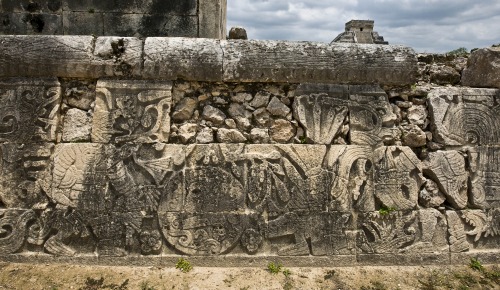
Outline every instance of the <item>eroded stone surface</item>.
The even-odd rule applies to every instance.
[[[375,196],[385,207],[400,210],[406,210],[415,208],[417,206],[418,194],[423,181],[422,170],[422,166],[420,161],[408,147],[400,147],[392,146],[390,147],[383,147],[374,151],[375,181]]]
[[[500,208],[500,147],[496,146],[488,147],[481,146],[481,147],[468,148],[468,159],[470,168],[471,184],[471,198],[470,202],[474,207],[483,208],[487,208],[491,207]]]
[[[94,112],[92,130],[92,141],[101,143],[116,142],[133,142],[137,143],[144,142],[167,142],[169,137],[170,127],[171,89],[171,83],[162,81],[129,81],[125,80],[121,81],[99,81],[97,85],[97,94]]]
[[[500,123],[498,111],[499,90],[493,89],[445,88],[433,89],[429,94],[429,106],[433,129],[433,135],[436,140],[446,145],[496,145],[500,143],[500,137],[498,131],[491,128],[498,128]]]
[[[500,70],[498,66],[498,62],[500,58],[500,47],[491,47],[489,48],[485,48],[479,49],[471,53],[471,55],[468,60],[466,69],[463,71],[462,84],[466,86],[479,87],[487,87],[500,88]]]
[[[59,124],[61,99],[62,97],[60,83],[55,79],[6,79],[0,80],[0,142],[30,143],[44,141],[55,141]]]

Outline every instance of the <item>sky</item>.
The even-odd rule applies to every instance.
[[[228,32],[230,27],[241,26],[246,29],[249,39],[259,39],[330,42],[339,34],[345,30],[345,23],[353,19],[366,20],[375,20],[375,30],[391,44],[400,44],[412,47],[418,52],[446,52],[462,47],[469,49],[491,46],[500,42],[500,0],[334,0],[227,0]]]

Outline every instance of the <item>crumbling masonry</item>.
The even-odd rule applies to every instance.
[[[455,264],[477,257],[484,262],[498,262],[500,246],[500,86],[494,70],[479,53],[499,58],[498,48],[477,50],[468,60],[457,58],[450,60],[431,55],[416,55],[411,48],[391,45],[204,39],[200,38],[61,36],[1,36],[0,41],[0,255],[1,261],[58,262],[124,265],[171,265],[181,255],[189,255],[195,265],[255,265],[276,259],[291,266],[391,264]],[[450,86],[458,73],[458,83],[475,87]]]

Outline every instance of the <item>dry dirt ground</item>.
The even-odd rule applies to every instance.
[[[488,265],[475,270],[468,266],[422,266],[400,267],[379,266],[373,267],[304,268],[282,267],[275,275],[269,271],[269,265],[264,265],[260,268],[204,268],[194,266],[187,274],[173,266],[164,268],[146,267],[125,267],[66,265],[47,265],[0,263],[0,289],[82,289],[86,290],[107,289],[121,290],[126,289],[156,290],[165,289],[329,289],[354,289],[367,290],[402,289],[500,289],[500,265]]]

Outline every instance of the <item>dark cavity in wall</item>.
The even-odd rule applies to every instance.
[[[45,25],[45,21],[44,20],[43,15],[37,14],[27,14],[23,20],[23,21],[29,23],[33,29],[34,31],[39,33],[43,31]]]
[[[61,1],[59,0],[50,0],[49,2],[48,0],[47,6],[50,11],[54,12],[58,11],[61,7]]]
[[[37,2],[31,2],[24,5],[23,6],[24,10],[28,11],[29,12],[35,12],[41,10],[41,5]]]

